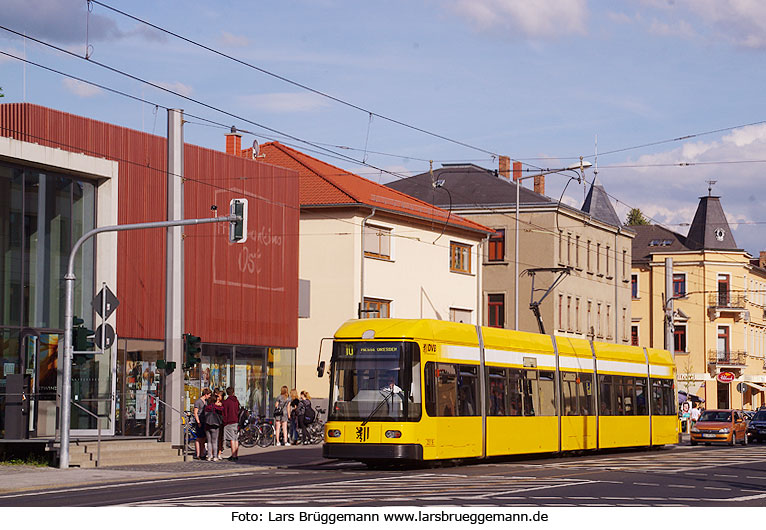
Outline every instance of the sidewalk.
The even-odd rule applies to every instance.
[[[45,489],[54,489],[121,482],[229,474],[260,469],[312,465],[320,465],[328,461],[321,456],[321,445],[306,446],[273,447],[263,448],[240,448],[238,462],[227,461],[213,462],[194,460],[189,457],[188,461],[164,464],[137,465],[86,469],[74,468],[64,469],[29,466],[0,465],[0,495],[17,492]],[[223,456],[227,456],[231,453],[227,449]]]

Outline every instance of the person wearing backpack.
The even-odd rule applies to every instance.
[[[297,420],[298,426],[301,431],[301,441],[298,442],[307,445],[312,443],[308,431],[307,426],[315,420],[315,412],[312,407],[309,393],[305,390],[300,393],[300,401],[297,408]]]
[[[288,407],[290,400],[287,386],[282,386],[280,395],[276,399],[274,411],[275,427],[275,445],[281,445],[280,438],[280,431],[284,436],[284,445],[289,447],[290,443],[287,428],[289,411]]]
[[[219,444],[219,433],[223,423],[223,395],[220,390],[216,390],[213,394],[214,398],[214,402],[209,402],[205,407],[204,421],[206,430],[207,448],[207,461],[221,461],[221,448]]]

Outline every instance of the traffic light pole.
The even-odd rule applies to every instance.
[[[212,218],[179,220],[105,226],[91,230],[78,239],[70,253],[65,281],[65,311],[64,334],[64,349],[62,361],[62,373],[60,423],[60,457],[59,468],[64,469],[69,468],[69,453],[71,410],[71,365],[73,357],[73,346],[72,337],[74,286],[76,278],[74,271],[75,258],[78,251],[84,242],[90,238],[100,233],[147,229],[224,222],[234,223],[243,221],[243,216],[231,214],[229,216]]]

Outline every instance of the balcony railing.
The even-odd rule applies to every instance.
[[[744,295],[739,294],[733,295],[727,292],[718,293],[709,295],[708,305],[711,307],[720,308],[741,309],[745,308],[746,299]]]
[[[708,351],[708,359],[710,364],[734,366],[745,366],[747,363],[747,354],[743,351],[730,351],[726,352],[713,349]]]

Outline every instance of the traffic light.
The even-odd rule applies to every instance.
[[[84,326],[84,320],[75,316],[74,315],[72,325],[72,343],[74,351],[86,351],[94,347],[93,339],[88,337],[94,336],[94,331],[89,329]]]
[[[247,199],[232,199],[230,202],[230,215],[238,215],[242,220],[234,221],[230,221],[230,225],[229,238],[230,242],[239,243],[244,243],[247,239],[247,229],[248,203]]]
[[[167,361],[164,359],[158,359],[156,362],[156,368],[161,370],[165,370],[165,374],[169,374],[173,372],[176,366],[176,363],[172,361]]]
[[[187,369],[193,368],[196,364],[200,363],[200,359],[199,355],[201,351],[200,343],[202,338],[188,333],[184,335],[184,347],[185,361],[184,368]]]

